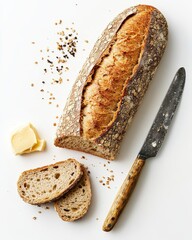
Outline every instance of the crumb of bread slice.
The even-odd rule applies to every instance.
[[[79,162],[74,159],[67,159],[67,160],[59,162],[49,165],[38,168],[25,171],[21,174],[18,180],[17,184],[18,192],[21,198],[26,202],[32,204],[40,204],[50,202],[59,198],[77,184],[77,183],[81,178],[83,174],[82,166]]]
[[[83,166],[83,175],[81,179],[74,188],[73,188],[67,193],[62,197],[55,202],[54,205],[55,209],[62,220],[70,222],[77,220],[81,218],[87,213],[91,200],[92,195],[91,188],[90,179],[87,171]]]

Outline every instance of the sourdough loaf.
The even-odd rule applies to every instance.
[[[168,29],[166,20],[159,10],[151,6],[143,5],[140,5],[130,8],[118,15],[107,27],[96,43],[89,57],[85,63],[72,89],[71,95],[69,97],[60,120],[56,134],[55,145],[59,147],[74,149],[86,152],[108,159],[115,159],[120,147],[120,143],[127,128],[130,124],[135,114],[152,79],[165,49],[168,35]]]
[[[67,192],[73,187],[74,187],[81,178],[83,174],[82,168],[81,164],[74,159],[67,159],[69,160],[59,162],[46,166],[38,168],[25,171],[21,174],[17,182],[18,192],[22,199],[26,202],[32,204],[40,204],[49,202],[57,199]]]
[[[92,193],[91,192],[91,186],[89,176],[87,171],[83,166],[83,175],[81,179],[74,188],[73,188],[63,196],[54,203],[54,205],[55,209],[62,220],[70,222],[73,221],[77,220],[81,218],[87,213],[89,206],[91,202]]]

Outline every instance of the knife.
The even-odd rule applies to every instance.
[[[105,220],[103,226],[103,231],[109,231],[113,228],[117,221],[121,213],[128,201],[135,187],[146,160],[156,156],[162,144],[175,112],[182,95],[185,83],[185,79],[186,75],[185,70],[182,66],[177,72],[162,103],[154,121],[151,127],[143,145],[132,166],[128,174],[118,192],[113,203]]]

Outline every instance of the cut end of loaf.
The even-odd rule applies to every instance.
[[[108,147],[103,147],[105,146],[100,143],[99,143],[95,140],[90,140],[82,138],[84,137],[74,136],[64,136],[60,137],[57,137],[55,140],[54,144],[58,147],[71,149],[88,153],[110,160],[114,160],[116,156],[117,152],[113,153],[115,152],[110,151]]]

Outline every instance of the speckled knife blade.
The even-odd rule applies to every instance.
[[[173,117],[175,113],[177,107],[179,103],[184,89],[186,73],[184,68],[180,68],[177,72],[171,84],[159,110],[149,132],[143,145],[138,155],[138,157],[144,160],[156,156],[162,144]]]

